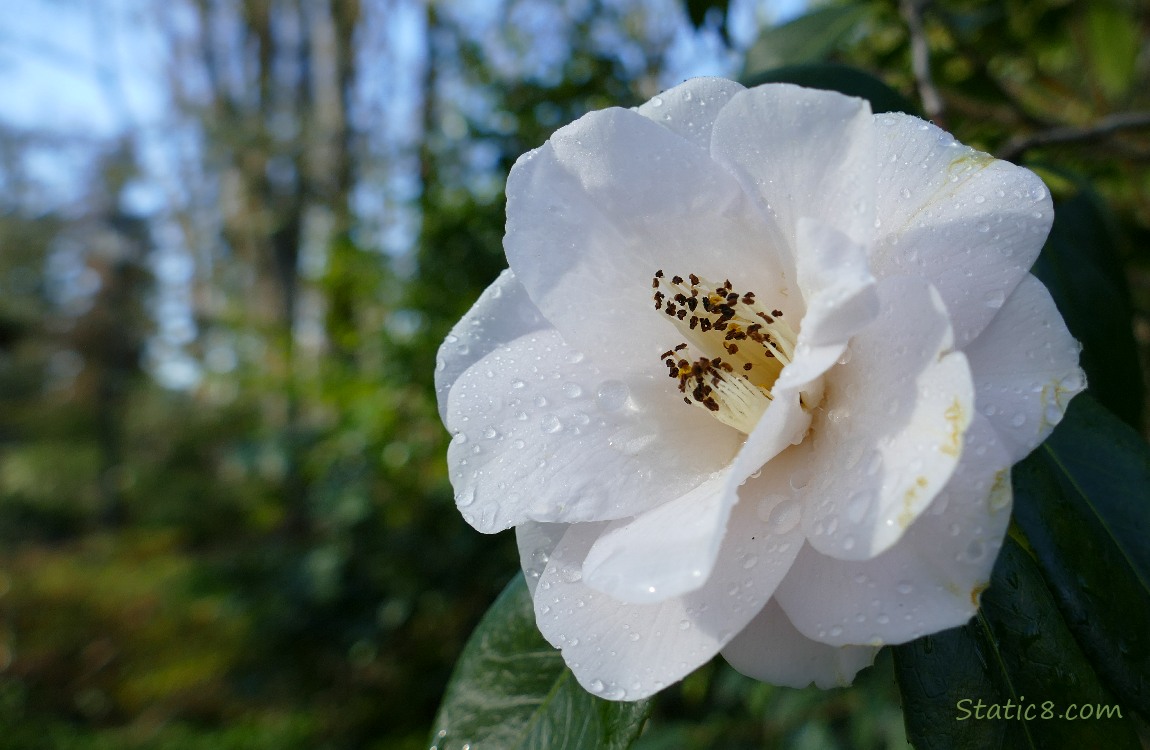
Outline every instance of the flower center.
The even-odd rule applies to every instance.
[[[696,275],[666,277],[661,269],[655,273],[652,283],[655,310],[661,310],[687,340],[661,355],[671,377],[677,379],[686,404],[704,407],[722,422],[746,434],[751,432],[772,401],[771,389],[782,370],[793,359],[796,336],[779,309],[767,309],[757,301],[753,292],[738,293],[728,279],[718,286]]]

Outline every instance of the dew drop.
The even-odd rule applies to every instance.
[[[458,495],[456,499],[456,503],[458,507],[466,507],[471,505],[475,502],[476,496],[474,488],[468,488]]]
[[[591,692],[597,693],[601,693],[605,689],[605,685],[601,680],[595,679],[590,682],[588,686]]]
[[[553,414],[548,414],[541,418],[540,426],[543,432],[549,434],[553,434],[562,430],[562,425],[558,417]]]
[[[786,534],[793,530],[799,523],[801,519],[801,506],[797,499],[792,497],[776,505],[770,513],[769,522],[776,534]]]
[[[1002,307],[1005,301],[1005,293],[1001,290],[993,290],[985,295],[983,300],[985,305],[990,308],[997,309]]]
[[[515,380],[511,383],[512,389],[522,389],[526,387],[526,383],[521,380]]]
[[[537,395],[533,401],[536,406],[541,408],[546,406],[548,402],[545,396],[541,395]]]
[[[689,620],[684,619],[679,622],[679,629],[685,631],[691,629],[691,624]]]
[[[659,107],[663,106],[663,99],[660,97],[654,97],[650,102],[653,107]]]
[[[905,199],[909,199],[911,196],[911,192],[908,188],[904,187],[900,191],[900,195]]]
[[[743,569],[750,569],[757,565],[758,559],[757,555],[748,555],[743,562]]]
[[[872,503],[873,495],[870,491],[860,491],[855,493],[849,498],[846,510],[848,518],[852,523],[860,523],[866,515]]]
[[[1010,424],[1014,427],[1019,428],[1023,426],[1026,422],[1026,417],[1023,413],[1019,413],[1010,419]]]
[[[618,411],[625,405],[629,396],[629,387],[620,380],[607,380],[600,384],[596,393],[596,403],[603,411],[610,412]]]
[[[641,637],[638,633],[633,632],[628,635],[629,641],[635,642],[639,641]]]
[[[567,382],[562,386],[562,390],[565,396],[570,399],[576,399],[583,395],[583,390],[581,386],[572,382]]]
[[[900,594],[907,595],[913,592],[913,586],[910,582],[906,581],[901,581],[896,585],[896,589]]]

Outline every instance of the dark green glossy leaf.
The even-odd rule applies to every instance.
[[[1082,189],[1073,198],[1057,203],[1052,231],[1032,271],[1049,289],[1072,334],[1084,345],[1080,363],[1087,375],[1091,392],[1105,406],[1134,427],[1140,426],[1142,413],[1142,380],[1132,328],[1132,312],[1121,263],[1112,218],[1098,197],[1087,189]]]
[[[870,11],[869,5],[861,4],[828,6],[811,12],[786,23],[765,29],[747,54],[742,78],[752,78],[768,70],[780,67],[821,61],[843,43]]]
[[[1065,624],[1033,560],[1012,538],[1007,540],[997,562],[979,614],[965,627],[938,634],[895,648],[896,666],[905,706],[908,737],[917,748],[948,749],[1080,748],[1084,747],[1139,748],[1127,706],[1121,706],[1103,686]],[[1096,706],[1117,707],[1121,717],[1069,720],[1068,712],[1094,712]]]
[[[918,750],[948,750],[958,748],[1002,748],[1007,724],[1001,721],[960,720],[963,700],[979,698],[985,703],[1003,704],[1007,700],[991,671],[991,661],[981,652],[982,644],[971,627],[967,626],[929,635],[893,649],[896,675],[903,701],[904,719],[908,737]]]
[[[498,748],[502,750],[559,750],[621,750],[630,746],[638,736],[651,707],[651,701],[613,702],[600,699],[584,691],[564,664],[559,653],[544,640],[536,628],[531,598],[522,575],[517,576],[511,581],[477,626],[457,663],[433,727],[432,746],[439,748]]]
[[[1066,622],[1101,677],[1124,704],[1150,717],[1150,541],[1150,449],[1139,435],[1084,394],[1075,398],[1063,422],[1048,441],[1014,469],[1015,516],[1030,545]]]
[[[896,91],[877,78],[862,70],[844,65],[829,63],[813,63],[779,68],[760,73],[743,80],[746,85],[751,86],[767,83],[792,83],[807,87],[835,91],[869,100],[873,112],[905,112],[918,115],[917,107]]]

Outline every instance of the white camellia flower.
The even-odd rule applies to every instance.
[[[633,110],[611,109],[587,114],[517,161],[507,182],[506,270],[445,339],[436,370],[441,417],[453,435],[448,460],[458,508],[483,533],[514,527],[539,626],[587,690],[610,699],[642,699],[721,653],[739,672],[790,687],[847,685],[880,647],[965,623],[976,610],[1007,526],[1011,507],[1010,468],[1046,438],[1084,382],[1078,350],[1044,287],[1029,272],[1053,220],[1049,193],[1035,174],[964,146],[928,122],[902,114],[873,114],[865,100],[782,84],[748,89],[720,79],[695,79]]]

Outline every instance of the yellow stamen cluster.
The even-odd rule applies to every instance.
[[[783,319],[783,311],[761,307],[753,292],[738,293],[728,279],[718,286],[691,274],[686,278],[676,275],[669,278],[659,269],[652,280],[654,307],[668,317],[688,340],[661,355],[671,377],[677,379],[686,404],[703,406],[722,422],[749,434],[771,401],[771,388],[782,369],[794,356],[795,333]],[[691,359],[689,349],[697,350],[701,355]]]

